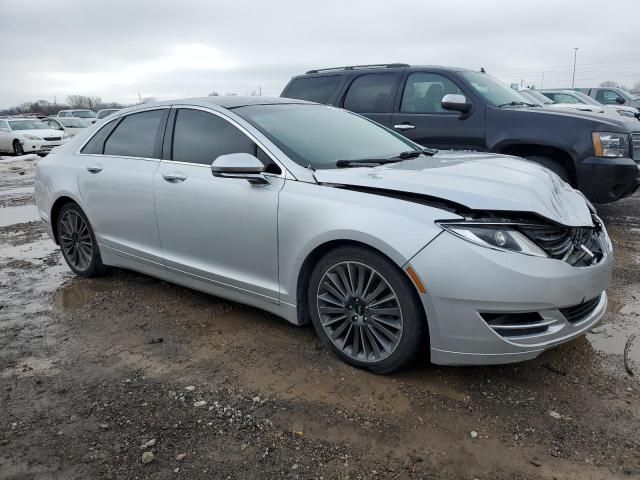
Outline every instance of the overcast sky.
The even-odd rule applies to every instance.
[[[267,1],[171,0],[138,1],[134,0],[0,0],[0,108],[40,98],[62,101],[70,94],[98,95],[105,101],[136,102],[139,95],[161,99],[204,96],[211,92],[248,94],[260,86],[264,95],[278,95],[291,76],[315,67],[384,62],[452,65],[475,68],[482,67],[507,83],[523,81],[540,87],[543,71],[545,87],[570,87],[574,48],[579,46],[575,86],[592,86],[609,79],[631,86],[640,79],[640,0],[515,0],[505,1],[471,0],[408,0],[324,1],[276,0]]]

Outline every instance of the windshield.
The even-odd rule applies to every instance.
[[[581,92],[575,91],[571,91],[571,95],[579,99],[582,103],[594,105],[602,107],[603,105],[599,102],[595,100],[591,97]]]
[[[550,99],[541,93],[537,91],[529,89],[529,90],[520,91],[521,94],[527,96],[533,100],[537,103],[543,105],[553,104],[554,102]]]
[[[237,108],[233,110],[257,128],[294,161],[304,167],[310,166],[315,169],[336,168],[337,160],[382,159],[396,157],[403,151],[421,148],[407,139],[386,129],[367,119],[341,109],[320,105],[288,104],[277,105],[259,105]]]
[[[52,129],[48,125],[39,120],[14,120],[8,122],[12,130],[26,130],[47,129]]]
[[[485,73],[477,72],[461,72],[461,74],[470,84],[473,88],[486,102],[495,107],[510,104],[514,102],[517,104],[523,102],[530,103],[528,99],[524,97],[518,92],[508,87],[496,79]]]
[[[85,128],[89,126],[91,124],[84,120],[83,120],[79,118],[75,118],[71,117],[73,118],[59,118],[57,119],[60,123],[66,127],[75,128]]]
[[[80,111],[73,111],[72,114],[73,117],[84,118],[96,118],[96,113],[92,111],[82,110]]]

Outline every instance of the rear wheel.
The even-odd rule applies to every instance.
[[[57,233],[63,256],[68,265],[74,273],[86,277],[93,277],[103,275],[107,271],[102,261],[99,249],[94,233],[86,216],[80,207],[74,203],[67,203],[62,207],[57,220]]]
[[[559,161],[549,157],[531,155],[533,156],[525,156],[525,158],[529,160],[539,164],[551,170],[558,175],[561,179],[567,183],[571,184],[569,173],[563,165]]]
[[[309,296],[310,313],[314,327],[324,344],[346,363],[378,373],[389,373],[407,365],[415,356],[423,345],[425,324],[421,307],[414,288],[407,277],[398,267],[382,255],[364,248],[348,246],[335,249],[324,256],[315,267],[310,279]]]
[[[13,151],[16,156],[20,156],[24,155],[24,150],[22,145],[20,141],[16,139],[13,142]]]

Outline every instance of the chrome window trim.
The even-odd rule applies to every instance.
[[[176,104],[171,107],[175,109],[186,109],[197,110],[216,115],[240,130],[243,133],[268,155],[268,156],[281,170],[282,174],[264,173],[265,174],[273,177],[286,178],[291,178],[295,179],[295,177],[277,157],[253,134],[242,125],[232,118],[222,112],[210,108],[194,105],[190,105]],[[168,159],[162,159],[162,163],[172,163],[186,165],[198,165],[210,169],[212,164],[205,164],[179,161]]]
[[[99,132],[113,122],[118,121],[123,117],[139,113],[156,110],[163,110],[173,108],[168,105],[163,105],[161,106],[155,106],[129,112],[123,114],[114,118],[103,124],[98,128],[76,149],[75,154],[82,156],[111,157],[131,159],[154,160],[161,160],[151,157],[118,156],[114,155],[88,153],[86,154],[81,151],[88,142]]]

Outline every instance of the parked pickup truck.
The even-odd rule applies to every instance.
[[[640,111],[640,99],[628,92],[622,89],[614,87],[598,87],[596,88],[576,88],[575,90],[585,93],[599,102],[604,105],[622,105],[634,107]]]
[[[292,78],[280,96],[327,104],[357,112],[402,134],[424,146],[445,149],[487,151],[523,157],[544,165],[581,191],[594,203],[608,203],[632,194],[640,184],[640,124],[637,120],[592,113],[547,108],[532,104],[529,100],[483,71],[437,66],[412,66],[405,64],[385,64],[317,69]]]

